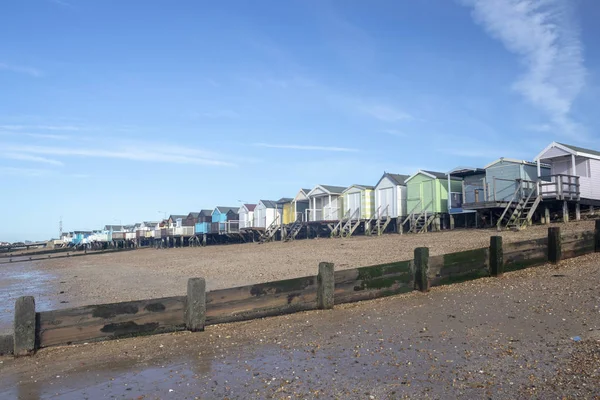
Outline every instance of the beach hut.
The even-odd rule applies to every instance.
[[[198,222],[199,212],[190,212],[187,216],[183,222],[183,226],[190,226],[194,227],[197,222]]]
[[[407,215],[406,186],[405,182],[409,177],[409,175],[387,173],[386,171],[375,186],[375,209],[382,213],[386,213],[386,211],[390,218],[399,218]]]
[[[500,158],[484,166],[484,170],[478,169],[458,168],[449,172],[451,176],[464,178],[461,187],[462,194],[461,198],[462,203],[458,210],[464,213],[476,211],[475,224],[493,225],[520,229],[530,223],[541,200],[538,191],[537,165],[533,162],[508,158]],[[550,169],[544,165],[540,165],[543,175],[549,175]]]
[[[212,222],[212,216],[213,210],[204,209],[199,212],[197,224],[196,222],[195,226],[195,235],[202,235],[210,233],[211,224]]]
[[[231,232],[232,230],[239,231],[239,220],[238,207],[232,207],[218,206],[213,210],[212,215],[212,222],[211,226],[210,233],[217,234],[223,234]]]
[[[452,179],[448,180],[446,174],[439,172],[424,170],[419,170],[405,181],[407,188],[407,208],[408,216],[403,222],[403,224],[410,221],[410,232],[416,233],[425,232],[432,224],[435,231],[441,229],[441,223],[443,215],[448,213],[448,200],[449,192],[460,192],[462,183],[460,179]]]
[[[450,229],[454,229],[457,225],[461,227],[466,227],[472,224],[476,227],[478,226],[478,215],[476,210],[463,208],[463,203],[483,200],[486,193],[486,172],[484,168],[464,167],[456,167],[446,173],[448,182],[448,186],[452,188],[452,180],[461,180],[461,190],[456,191],[456,186],[449,194],[447,201],[447,208],[449,213]]]
[[[308,194],[310,191],[310,189],[300,189],[299,191],[292,201],[292,206],[295,217],[295,219],[300,219],[300,221],[308,221],[308,217],[309,201]]]
[[[282,198],[277,201],[278,208],[282,216],[282,221],[283,225],[288,225],[294,223],[296,219],[295,213],[293,207],[293,198]]]
[[[277,224],[280,224],[281,210],[278,206],[276,201],[268,200],[260,200],[257,205],[254,212],[254,227],[263,228],[267,228],[277,221]]]
[[[344,219],[361,220],[369,219],[374,215],[375,209],[374,192],[375,188],[374,186],[353,184],[342,192],[342,204],[345,206],[342,214]]]
[[[342,193],[347,187],[327,185],[316,185],[307,195],[309,202],[309,221],[337,221],[341,219],[343,215],[343,202]]]
[[[575,208],[576,218],[580,219],[580,204],[587,205],[591,208],[600,206],[600,152],[594,150],[557,142],[551,142],[535,159],[538,170],[537,176],[542,180],[540,187],[546,210],[546,216],[548,216],[548,207],[556,208],[557,205],[561,207],[564,221],[568,221],[568,215],[569,207]],[[543,168],[544,163],[551,171],[545,175]]]
[[[250,228],[253,227],[254,221],[254,212],[257,204],[244,204],[238,209],[240,229]]]

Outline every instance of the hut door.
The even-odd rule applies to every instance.
[[[348,198],[349,202],[348,207],[350,214],[350,216],[353,216],[357,209],[360,210],[360,192],[356,193],[350,193],[348,194]],[[360,217],[360,215],[357,216]]]

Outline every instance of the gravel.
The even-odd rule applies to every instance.
[[[561,262],[509,273],[499,278],[486,278],[443,287],[434,287],[427,295],[420,292],[337,306],[333,310],[305,312],[245,322],[212,326],[200,333],[179,333],[41,350],[35,357],[23,359],[0,358],[0,398],[62,396],[73,398],[168,398],[221,398],[238,399],[287,398],[395,399],[406,398],[484,398],[503,399],[526,398],[598,398],[600,359],[600,275],[598,269],[600,254],[592,254]]]
[[[85,305],[182,295],[186,290],[187,279],[191,277],[204,277],[207,282],[207,290],[211,290],[310,275],[316,275],[319,261],[335,262],[335,269],[344,269],[412,259],[414,248],[423,246],[430,247],[430,255],[435,255],[489,246],[489,236],[501,234],[505,243],[547,236],[547,226],[533,226],[519,232],[467,229],[415,235],[386,234],[380,237],[359,236],[346,239],[323,238],[290,242],[254,243],[160,250],[144,249],[128,252],[92,255],[81,257],[8,264],[0,266],[5,278],[0,284],[0,301],[4,304],[13,304],[17,296],[34,294],[39,310],[73,307]],[[594,229],[594,221],[583,221],[573,223],[551,225],[561,227],[564,233]],[[0,320],[0,334],[9,322],[11,310],[8,306]],[[37,283],[32,285],[32,275]]]

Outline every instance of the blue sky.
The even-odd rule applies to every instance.
[[[458,165],[482,166],[501,156],[531,159],[553,139],[600,150],[597,114],[599,94],[600,38],[600,4],[593,0],[485,0],[359,1],[293,0],[221,1],[21,0],[2,4],[0,14],[0,168],[2,223],[0,240],[40,239],[57,236],[60,216],[66,230],[99,228],[106,224],[160,219],[160,211],[176,214],[224,205],[294,196],[300,187],[311,187],[319,183],[336,185],[375,184],[384,171],[411,174],[419,168],[446,171]]]

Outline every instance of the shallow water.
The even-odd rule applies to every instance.
[[[21,296],[32,295],[35,297],[37,311],[44,311],[52,309],[55,305],[47,296],[48,292],[52,287],[53,282],[57,278],[51,274],[36,269],[35,264],[27,261],[0,265],[0,334],[6,333],[12,330],[14,310],[14,304],[17,298]]]

